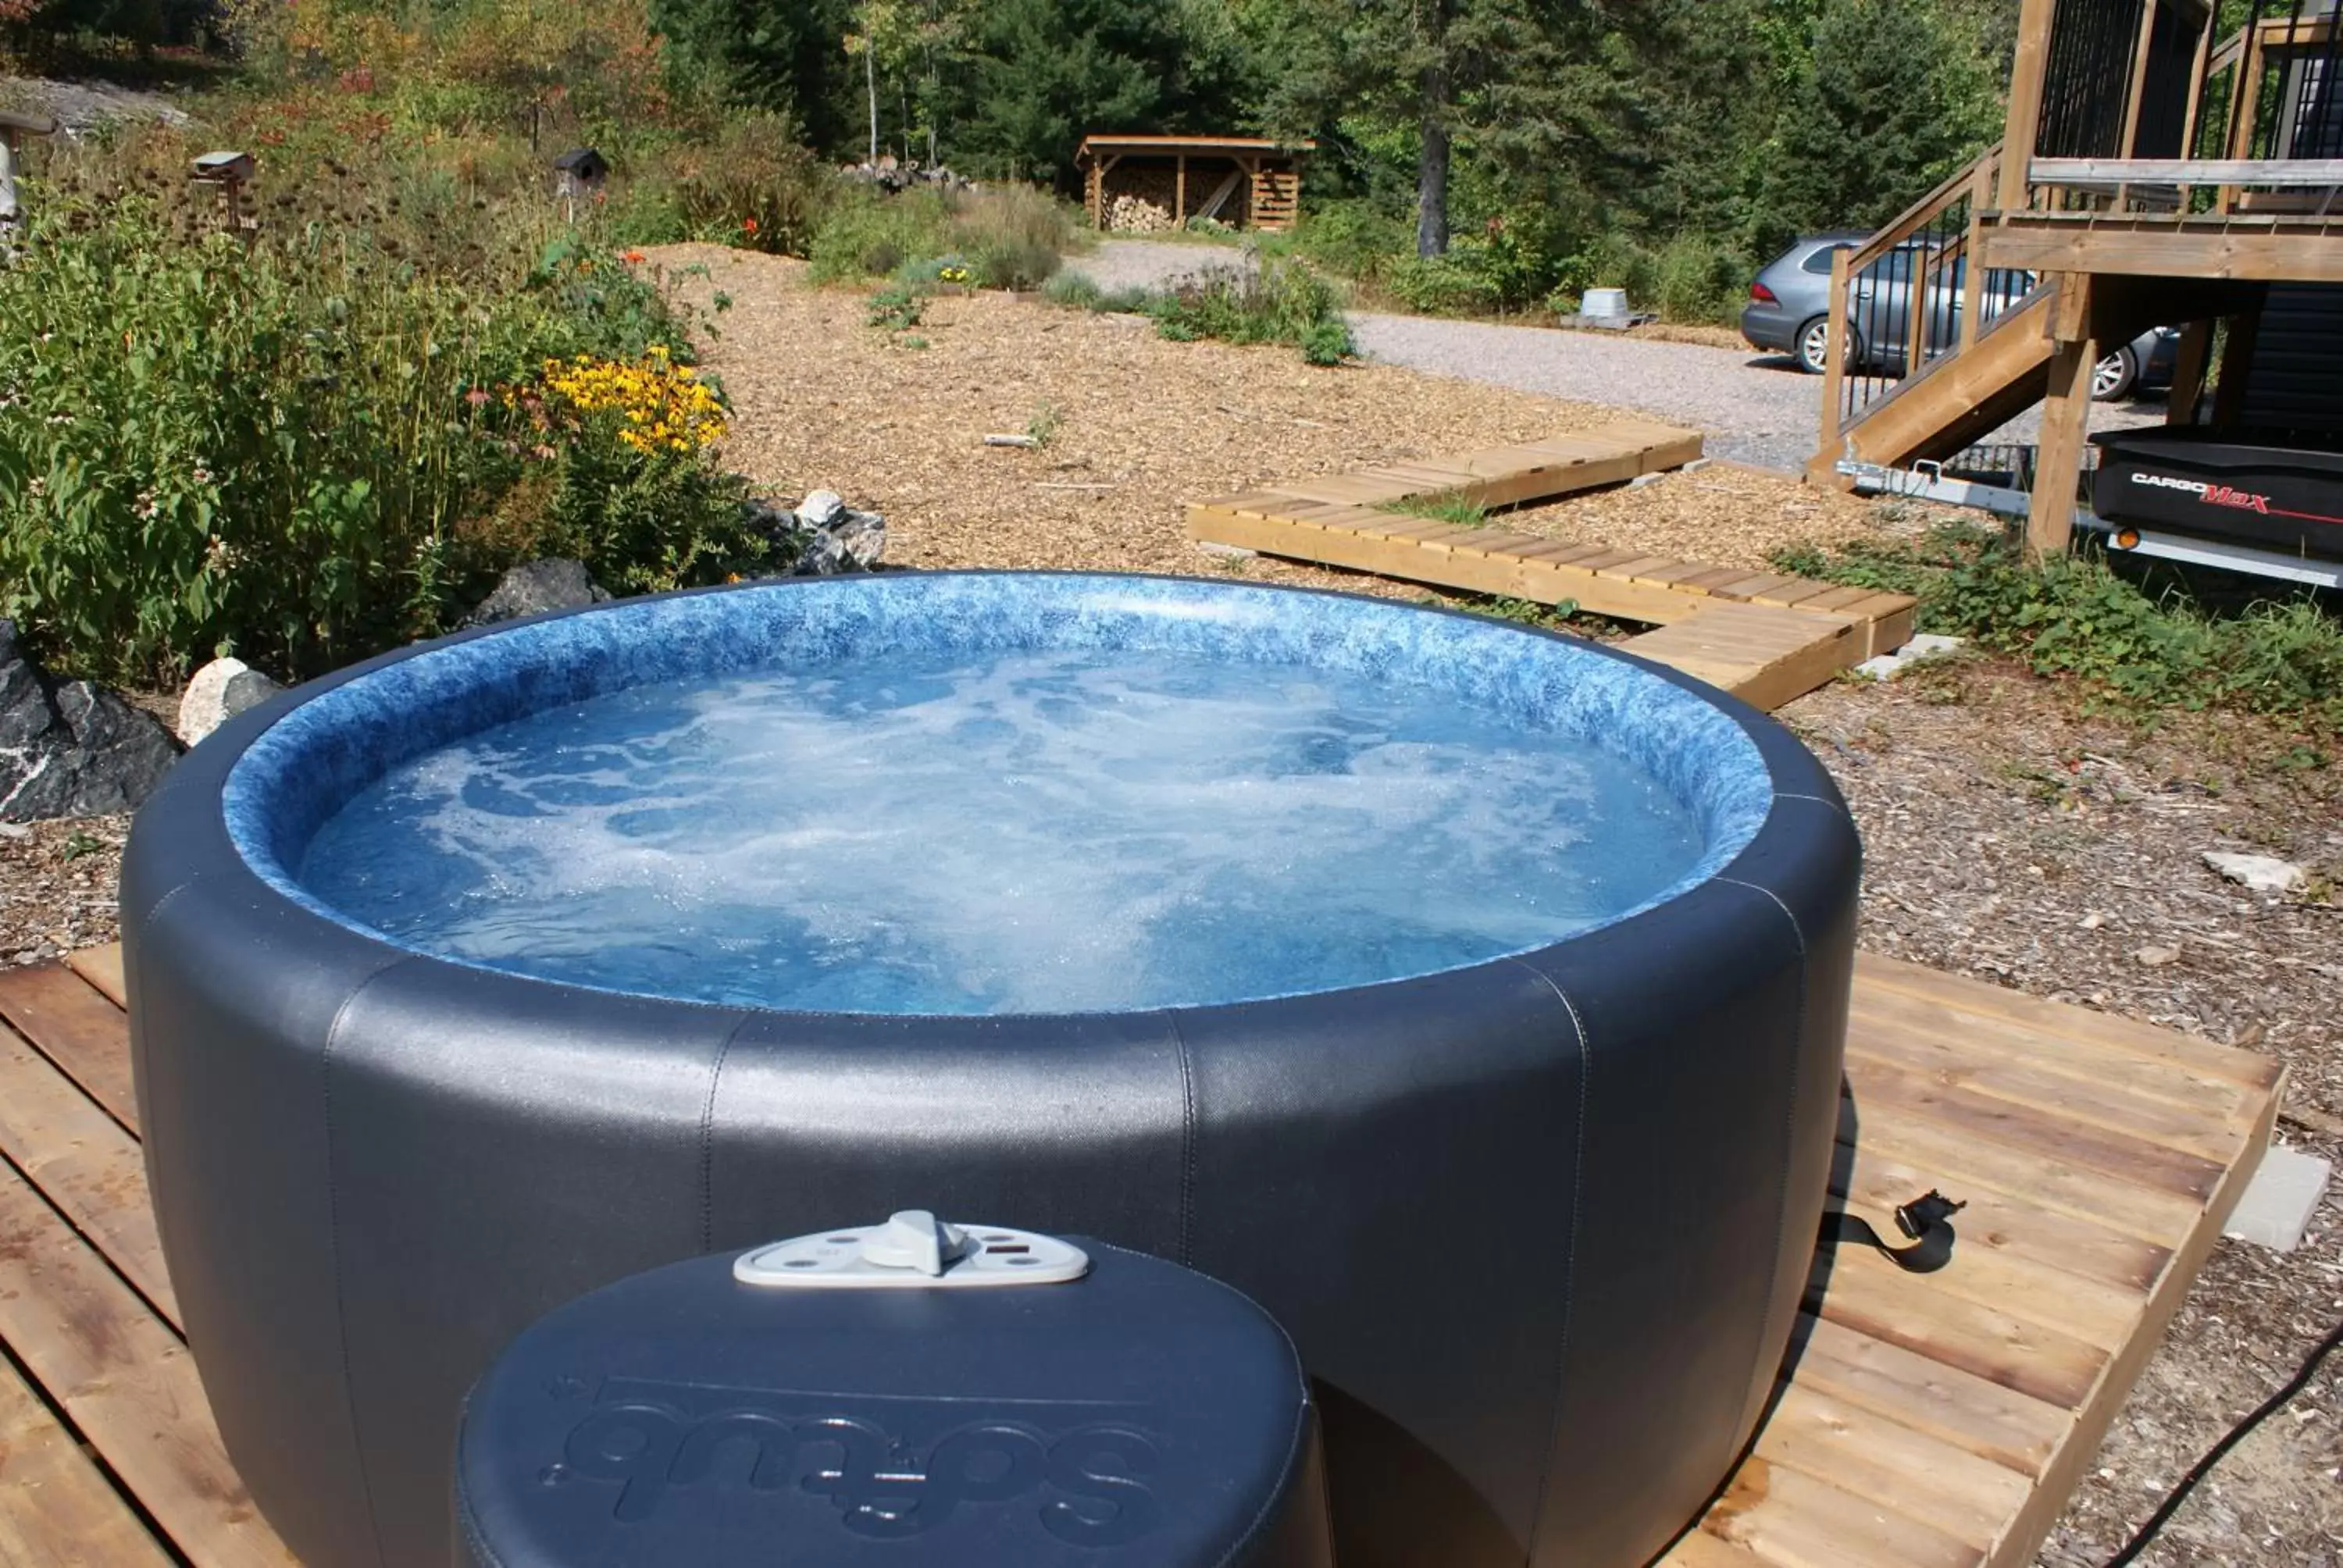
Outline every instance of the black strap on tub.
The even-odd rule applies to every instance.
[[[1848,1241],[1873,1247],[1906,1272],[1927,1273],[1938,1271],[1950,1261],[1956,1237],[1949,1217],[1966,1207],[1932,1190],[1924,1196],[1893,1211],[1897,1227],[1913,1244],[1900,1248],[1891,1245],[1869,1222],[1855,1215],[1840,1212],[1825,1214],[1822,1239],[1827,1245]]]

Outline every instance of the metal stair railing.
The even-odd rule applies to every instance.
[[[1832,272],[1830,337],[1823,399],[1823,453],[1841,451],[1845,434],[1906,378],[1968,347],[1989,323],[2024,302],[2036,284],[2031,273],[1969,265],[1982,255],[1981,219],[1992,206],[2002,150],[1996,145],[1965,166],[1862,245],[1835,255]]]

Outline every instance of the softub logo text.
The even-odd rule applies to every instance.
[[[935,1531],[970,1509],[1029,1508],[1047,1533],[1071,1545],[1106,1548],[1138,1539],[1155,1525],[1161,1512],[1147,1481],[1161,1461],[1150,1412],[1140,1406],[1069,1402],[984,1402],[976,1416],[970,1402],[611,1379],[599,1387],[593,1408],[568,1432],[560,1460],[542,1473],[548,1486],[586,1483],[617,1486],[612,1516],[628,1523],[652,1520],[674,1493],[766,1499],[778,1509],[825,1499],[847,1531],[871,1538],[903,1538]]]

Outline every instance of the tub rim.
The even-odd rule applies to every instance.
[[[1761,808],[1720,847],[1713,842],[1688,871],[1640,903],[1545,942],[1463,963],[1364,982],[1202,1001],[1166,1001],[1119,1009],[960,1013],[857,1011],[775,1006],[601,986],[484,963],[403,941],[343,911],[305,889],[273,850],[256,856],[235,819],[239,770],[297,712],[385,672],[489,639],[589,618],[655,613],[661,605],[743,594],[851,590],[870,576],[762,579],[598,602],[468,628],[383,653],[303,683],[225,724],[186,756],[157,795],[197,807],[206,846],[173,833],[176,852],[165,854],[163,901],[173,886],[226,874],[260,900],[254,913],[280,915],[379,949],[393,964],[421,962],[586,995],[780,1019],[889,1020],[935,1028],[1107,1018],[1132,1019],[1238,1009],[1298,1006],[1332,996],[1375,991],[1536,960],[1594,933],[1635,923],[1664,940],[1666,913],[1716,881],[1765,887],[1764,879],[1737,874],[1785,825],[1785,800],[1816,799],[1845,819],[1845,807],[1821,764],[1776,721],[1721,689],[1616,647],[1440,605],[1410,604],[1361,593],[1284,584],[1239,583],[1192,575],[1009,568],[959,568],[877,575],[913,591],[919,584],[1030,580],[1044,584],[1137,584],[1155,593],[1190,588],[1213,596],[1265,600],[1285,596],[1392,617],[1426,616],[1467,628],[1466,637],[1516,637],[1556,645],[1570,660],[1605,661],[1634,670],[1672,703],[1712,712],[1746,749],[1725,766],[1745,765],[1769,792]],[[435,740],[392,757],[380,770],[446,741]],[[1686,807],[1703,813],[1709,803],[1689,798]]]

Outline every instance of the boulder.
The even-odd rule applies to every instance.
[[[86,680],[55,685],[21,648],[12,622],[0,618],[0,819],[17,821],[114,814],[132,810],[142,804],[176,759],[180,748],[158,719]]]
[[[782,562],[769,576],[833,576],[875,569],[884,553],[887,523],[881,514],[854,510],[834,491],[816,489],[792,508],[765,498],[749,503],[750,523],[774,543]]]
[[[795,520],[804,528],[819,530],[830,528],[848,513],[848,508],[844,499],[838,493],[826,489],[819,489],[809,494],[794,510]]]
[[[570,558],[551,558],[522,563],[508,570],[491,593],[462,621],[463,628],[469,628],[551,611],[579,608],[608,599],[611,595],[593,582],[583,562]]]
[[[192,748],[227,719],[256,706],[284,689],[279,683],[232,657],[213,660],[196,671],[182,696],[175,728],[180,742]]]

